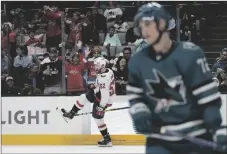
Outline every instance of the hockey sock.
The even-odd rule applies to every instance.
[[[71,110],[72,113],[72,110],[75,114],[76,113],[80,110],[76,105],[74,105]]]
[[[107,127],[106,129],[100,131],[103,137],[104,136],[108,134],[108,132]]]

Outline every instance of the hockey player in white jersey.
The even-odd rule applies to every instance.
[[[94,64],[95,69],[97,74],[97,76],[95,84],[91,84],[88,86],[88,90],[86,94],[81,94],[75,104],[69,112],[68,112],[64,109],[62,109],[63,115],[65,117],[71,119],[75,116],[76,116],[77,112],[82,109],[87,102],[93,103],[93,106],[92,115],[97,125],[97,126],[101,133],[103,137],[104,138],[97,143],[101,147],[112,146],[112,144],[110,136],[106,125],[104,121],[104,117],[105,111],[106,108],[111,106],[112,102],[111,97],[115,94],[115,90],[114,75],[113,71],[107,68],[106,67],[106,61],[103,57],[99,57],[95,59]]]

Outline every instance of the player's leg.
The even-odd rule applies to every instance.
[[[92,115],[99,130],[103,137],[98,143],[98,144],[100,147],[104,147],[108,146],[108,147],[112,146],[112,144],[110,136],[106,125],[104,121],[104,119],[105,111],[103,110],[101,111],[97,109],[98,105],[99,104],[95,103],[93,105]]]
[[[94,102],[96,98],[94,92],[94,91],[95,90],[91,89],[85,94],[83,94],[79,96],[76,102],[73,106],[71,110],[68,113],[67,111],[63,109],[63,116],[67,118],[71,119],[76,115],[78,111],[82,109],[87,102],[91,102],[92,103]]]

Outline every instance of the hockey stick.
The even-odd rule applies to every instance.
[[[115,108],[107,110],[104,111],[106,112],[115,111],[119,110],[128,109],[130,107],[123,107],[121,108]],[[92,114],[92,112],[87,112],[85,113],[77,114],[74,116],[78,116],[85,115]]]
[[[104,111],[107,112],[121,110],[131,108],[129,107],[122,107],[120,108],[115,108],[107,110]],[[61,112],[58,107],[56,109],[66,122],[68,123],[68,121],[64,116],[63,117],[61,113],[66,111],[63,110],[65,109],[61,109]],[[92,114],[92,112],[87,112],[85,113],[77,114],[74,116],[78,116]]]
[[[173,131],[165,131],[166,136],[167,135],[171,135],[174,136],[181,137],[186,140],[190,141],[190,142],[201,146],[208,147],[209,147],[217,151],[222,152],[227,152],[227,147],[225,146],[220,145],[214,142],[205,140],[203,139],[198,138],[185,135],[181,133]]]

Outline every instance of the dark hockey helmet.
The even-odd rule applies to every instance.
[[[163,6],[158,3],[154,2],[153,2],[146,4],[140,7],[137,12],[136,16],[134,18],[134,31],[136,35],[141,36],[141,31],[139,25],[140,21],[145,20],[151,21],[155,21],[157,25],[157,28],[159,28],[160,19],[164,19],[166,23],[166,24],[163,30],[158,29],[159,32],[160,30],[160,34],[166,31],[168,31],[169,27],[169,21],[171,20],[171,16],[169,14],[164,8]],[[159,37],[161,37],[160,35]]]

